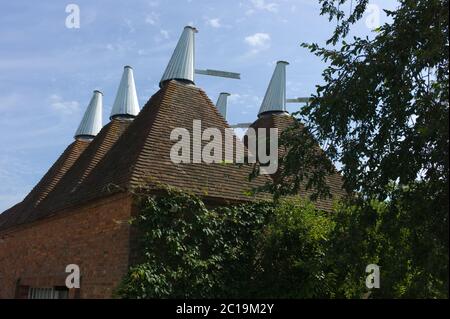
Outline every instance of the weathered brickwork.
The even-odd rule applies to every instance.
[[[129,263],[130,225],[126,222],[130,219],[132,208],[132,199],[130,195],[124,194],[119,194],[79,206],[75,210],[65,212],[54,217],[8,230],[0,233],[0,298],[14,298],[26,297],[26,287],[45,287],[64,286],[66,276],[65,267],[69,264],[76,264],[80,267],[81,277],[81,287],[79,291],[72,291],[68,294],[72,297],[91,298],[109,298],[127,270]]]

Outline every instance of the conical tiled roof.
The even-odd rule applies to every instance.
[[[278,135],[280,136],[282,132],[293,124],[295,120],[291,115],[287,113],[268,113],[264,114],[258,118],[258,119],[254,122],[249,126],[255,129],[260,128],[278,128]]]
[[[266,112],[268,113],[261,114],[257,120],[249,126],[252,128],[258,133],[258,128],[266,128],[264,129],[274,128],[278,128],[278,137],[280,137],[283,131],[292,126],[296,120],[286,112]],[[342,187],[343,183],[341,174],[337,171],[332,175],[327,177],[327,184],[330,188],[330,190],[334,197],[330,199],[318,199],[315,203],[316,208],[326,211],[333,211],[333,201],[337,198],[344,196],[345,192]],[[280,158],[287,152],[283,146],[279,145],[278,153]],[[309,190],[305,192],[301,189],[299,195],[306,197],[308,196],[313,192]],[[278,171],[276,174],[271,175],[272,178],[276,179],[279,173]],[[303,123],[300,123],[299,129],[303,129]],[[317,148],[320,149],[320,148],[317,144]]]
[[[128,126],[131,121],[119,119],[114,119],[104,127],[90,143],[82,140],[77,140],[72,144],[52,167],[46,175],[27,197],[31,199],[40,198],[39,201],[29,201],[24,200],[19,206],[0,214],[0,230],[6,228],[17,225],[34,221],[47,216],[54,211],[51,205],[55,207],[63,207],[68,204],[67,200],[72,196],[77,193],[80,186],[95,167]],[[83,151],[79,153],[77,158],[75,150],[79,149],[83,144]],[[42,193],[47,196],[39,196]],[[54,178],[58,175],[58,179]]]
[[[225,201],[246,201],[251,200],[248,193],[254,186],[260,186],[268,180],[267,176],[262,176],[255,181],[249,182],[248,177],[252,168],[248,165],[242,165],[217,163],[209,164],[203,163],[193,164],[186,163],[174,164],[170,158],[170,150],[175,141],[170,140],[171,131],[175,128],[185,128],[192,133],[192,126],[193,120],[201,120],[203,128],[218,128],[223,134],[227,124],[214,105],[202,90],[198,88],[181,84],[176,81],[170,81],[152,97],[110,150],[75,191],[70,193],[69,189],[50,197],[43,203],[42,210],[47,212],[59,210],[89,200],[104,196],[119,188],[128,189],[145,185],[154,185],[160,183],[180,188],[208,198],[213,198]]]
[[[193,120],[202,120],[202,128],[216,128],[225,136],[224,132],[228,125],[204,91],[196,87],[180,83],[174,80],[166,83],[149,101],[133,121],[114,119],[103,128],[45,199],[27,217],[20,219],[20,224],[47,217],[90,200],[110,195],[120,187],[126,191],[139,186],[151,186],[160,183],[180,188],[197,194],[212,200],[226,202],[247,201],[255,198],[248,194],[254,187],[263,185],[270,179],[266,176],[261,176],[250,182],[249,175],[252,169],[250,165],[240,165],[229,163],[186,163],[174,164],[170,158],[170,149],[177,141],[169,140],[173,128],[185,128],[192,134]],[[23,215],[21,209],[14,208],[11,215]],[[258,194],[257,198],[269,198],[264,194]],[[9,218],[13,221],[7,227],[15,225],[14,218]]]
[[[38,215],[41,217],[58,208],[62,208],[70,205],[72,197],[76,197],[86,180],[94,169],[115,143],[130,124],[132,121],[116,118],[106,124],[96,137],[90,144],[79,158],[75,164],[67,173],[50,195],[41,204],[38,208],[39,212]],[[125,152],[122,156],[126,156]]]

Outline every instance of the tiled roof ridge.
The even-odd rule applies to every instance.
[[[86,182],[87,184],[94,183],[100,178],[104,177],[102,173],[104,167],[109,165],[118,156],[126,156],[131,164],[127,168],[126,176],[124,179],[123,183],[115,184],[108,184],[103,187],[108,187],[111,191],[126,190],[131,186],[136,163],[145,143],[145,139],[140,140],[135,138],[131,133],[136,133],[132,127],[139,126],[144,123],[144,127],[145,131],[139,130],[137,133],[144,134],[148,136],[155,119],[154,117],[145,123],[148,119],[145,115],[149,112],[151,112],[153,107],[158,107],[160,100],[164,97],[167,90],[166,85],[153,94],[144,106],[137,117],[130,124],[126,131],[119,137],[115,143],[93,170]],[[127,153],[123,154],[123,150],[119,148],[124,144],[123,140],[131,140],[131,143],[136,141],[140,144],[136,147],[138,151],[134,154],[127,149]],[[84,189],[80,189],[80,192],[87,197],[93,197],[99,194],[90,194]],[[129,145],[130,149],[133,145]]]
[[[222,115],[219,110],[216,106],[208,96],[205,91],[199,88],[199,91],[201,95],[205,98],[207,102],[214,110],[223,120],[223,122],[225,126],[225,128],[230,128],[229,124],[225,118]]]
[[[145,107],[147,107],[146,112],[150,112],[157,115],[151,118],[151,123],[148,123],[147,130],[146,138],[142,142],[142,147],[146,144],[148,138],[150,138],[150,133],[153,128],[153,124],[157,121],[158,117],[162,115],[156,110],[150,109],[156,107],[161,108],[163,102],[170,103],[165,101],[168,99],[172,102],[172,97],[170,93],[173,89],[173,85],[176,85],[176,80],[170,80],[165,83],[165,85],[151,97],[156,96],[156,101],[149,100]],[[135,159],[131,168],[130,175],[126,186],[130,187],[137,186],[137,184],[133,182],[137,181],[137,171],[136,169],[145,148],[141,147],[139,152],[136,155]],[[144,120],[145,116],[142,116],[142,121]]]
[[[0,214],[0,229],[15,223],[19,223],[25,219],[30,217],[34,210],[51,192],[58,184],[67,172],[73,165],[89,144],[89,142],[80,140],[76,140],[70,143],[47,172],[22,201]]]
[[[124,131],[102,158],[86,178],[83,184],[81,184],[77,192],[78,197],[83,197],[86,201],[104,196],[105,189],[109,193],[120,191],[127,191],[132,180],[132,174],[135,168],[136,161],[142,147],[145,143],[145,139],[138,139],[132,133],[136,133],[148,135],[150,131],[154,118],[150,122],[145,115],[152,108],[158,106],[160,100],[163,98],[166,91],[166,85],[153,94],[137,116]],[[119,157],[126,157],[127,161],[130,165],[118,172],[113,172],[109,167],[115,163],[120,162]],[[112,172],[113,177],[109,176],[112,179],[116,179],[117,175],[124,174],[122,183],[107,183],[102,186],[99,180],[108,181],[108,177],[104,175]],[[135,148],[139,151],[133,154],[130,150],[136,142],[139,144]],[[135,126],[142,126],[142,124],[146,124],[137,131],[132,128]],[[93,191],[92,185],[97,184],[103,187],[99,188],[94,187],[95,191]],[[123,149],[124,143],[128,149]],[[77,199],[74,204],[78,203]]]
[[[223,130],[229,126],[203,90],[197,87],[181,83],[175,80],[164,82],[163,87],[154,94],[128,128],[95,169],[85,184],[90,187],[83,190],[82,197],[91,199],[101,195],[106,191],[130,191],[137,187],[142,187],[147,184],[155,184],[160,183],[183,188],[188,184],[200,193],[205,186],[208,190],[209,180],[215,187],[216,196],[218,185],[225,184],[227,192],[222,193],[220,197],[232,199],[239,194],[231,194],[236,186],[236,178],[246,179],[244,170],[240,173],[236,171],[237,167],[232,169],[230,181],[226,176],[229,169],[220,164],[178,164],[172,163],[169,157],[170,148],[168,144],[172,143],[169,138],[171,128],[182,127],[192,130],[192,119],[204,119],[205,125],[219,128]],[[122,155],[119,160],[118,155]]]
[[[70,144],[54,164],[28,195],[25,199],[32,196],[35,189],[43,188],[40,195],[36,200],[34,206],[38,205],[54,188],[69,169],[74,165],[76,161],[89,144],[89,141],[80,140],[76,140]],[[54,174],[50,182],[43,185],[47,178],[51,178],[50,174]],[[69,160],[71,160],[71,164],[67,165]],[[80,151],[78,151],[79,148],[83,149]]]
[[[39,215],[43,215],[49,212],[60,210],[69,206],[72,199],[98,164],[125,129],[128,125],[130,121],[119,119],[113,119],[107,124],[101,130],[70,169],[61,180],[59,184],[38,207],[39,211]]]
[[[52,216],[87,202],[111,195],[110,186],[115,185],[122,191],[130,192],[132,188],[153,181],[194,192],[206,198],[234,201],[246,201],[261,198],[267,195],[261,194],[254,196],[249,195],[248,191],[268,180],[266,175],[250,182],[248,178],[251,171],[251,167],[219,163],[209,164],[203,163],[174,163],[170,157],[171,146],[176,142],[170,140],[172,129],[178,127],[184,127],[192,133],[193,120],[202,120],[202,128],[216,127],[223,133],[229,125],[203,90],[197,87],[172,80],[164,83],[163,87],[153,95],[133,121],[114,119],[106,125],[102,129],[56,186],[33,212],[33,216],[29,216],[20,222],[26,223]],[[26,213],[17,207],[11,210],[20,215]]]

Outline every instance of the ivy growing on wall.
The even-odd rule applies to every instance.
[[[117,292],[119,296],[127,298],[169,298],[258,297],[321,297],[329,295],[329,282],[325,269],[325,243],[332,224],[321,212],[316,211],[312,205],[298,200],[285,200],[276,205],[271,202],[251,203],[212,208],[207,206],[199,197],[165,186],[157,196],[140,194],[138,201],[142,211],[131,223],[139,229],[141,262],[131,268]]]

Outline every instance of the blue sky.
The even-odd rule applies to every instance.
[[[291,63],[287,68],[287,98],[309,95],[321,80],[322,62],[300,46],[300,42],[317,42],[323,44],[330,34],[334,25],[319,15],[319,6],[316,0],[244,0],[240,1],[174,0],[169,1],[147,0],[115,1],[108,0],[36,1],[15,0],[0,2],[0,212],[21,200],[39,180],[66,147],[73,140],[73,136],[94,89],[104,92],[104,125],[108,119],[124,65],[133,66],[140,107],[158,90],[158,83],[184,26],[189,24],[197,27],[199,31],[196,35],[196,67],[241,72],[242,81],[197,75],[196,84],[204,89],[214,103],[221,91],[229,91],[228,123],[253,122],[255,118],[277,60],[286,60]],[[80,28],[66,28],[66,6],[72,2],[80,7]],[[369,17],[355,26],[354,33],[358,35],[371,34]],[[395,1],[380,0],[371,2],[381,8],[393,8]],[[384,13],[380,13],[380,24],[385,21]],[[298,106],[289,104],[289,110],[294,111]]]

